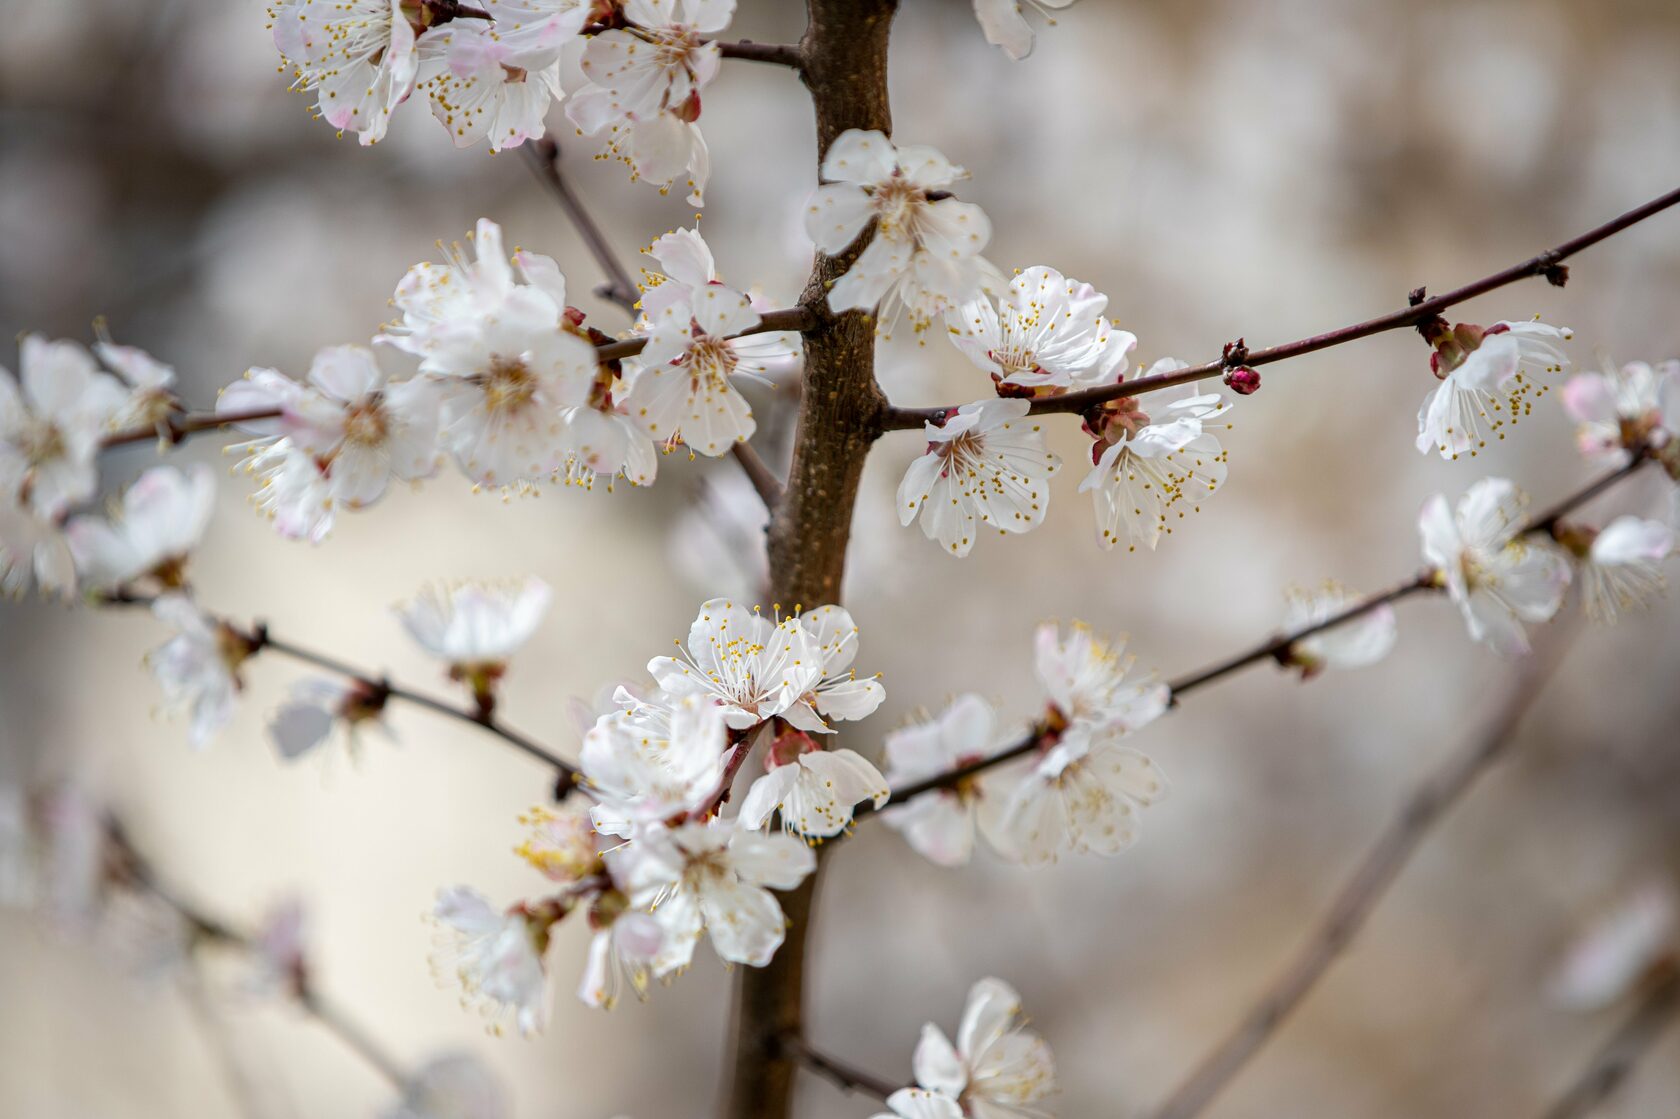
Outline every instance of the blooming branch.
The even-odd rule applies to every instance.
[[[1228,371],[1278,362],[1392,330],[1425,324],[1450,307],[1527,278],[1544,275],[1551,284],[1562,287],[1569,275],[1562,261],[1648,218],[1680,204],[1680,189],[1673,190],[1534,257],[1434,298],[1425,298],[1422,287],[1414,291],[1407,307],[1373,319],[1265,349],[1249,350],[1240,341],[1226,348],[1221,359],[1119,383],[1036,399],[1031,414],[1082,413],[1097,405],[1123,397],[1131,397],[1225,375]],[[883,420],[884,430],[910,429],[937,421],[957,408],[952,405],[933,408],[888,408]]]

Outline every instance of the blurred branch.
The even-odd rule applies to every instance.
[[[747,443],[738,441],[732,445],[731,451],[767,508],[773,510],[781,499],[783,486],[780,481],[753,448]]]
[[[99,442],[101,450],[154,440],[169,446],[179,444],[192,435],[243,423],[276,418],[282,414],[280,408],[263,408],[223,414],[213,413],[177,413],[155,424],[134,427],[107,435]]]
[[[113,851],[117,871],[130,886],[149,894],[176,912],[197,934],[194,942],[213,942],[231,946],[242,951],[255,953],[257,949],[251,937],[186,902],[176,893],[162,884],[151,863],[134,844],[120,820],[112,819],[107,822],[106,835]],[[305,972],[295,977],[297,986],[293,993],[299,1006],[332,1034],[360,1055],[378,1072],[401,1091],[409,1078],[399,1064],[361,1029],[335,1008],[323,1001],[313,989]]]
[[[1680,189],[1673,190],[1532,258],[1434,298],[1423,298],[1423,288],[1418,289],[1407,307],[1373,319],[1277,346],[1251,351],[1237,342],[1221,359],[1167,373],[1032,401],[1032,414],[1081,413],[1094,406],[1121,397],[1132,397],[1218,376],[1236,365],[1251,367],[1282,361],[1377,334],[1426,322],[1451,307],[1526,278],[1544,275],[1555,286],[1563,286],[1569,274],[1562,261],[1648,218],[1680,203]],[[889,408],[884,418],[885,430],[914,428],[954,411],[957,405],[932,408]]]
[[[1427,569],[1388,589],[1362,598],[1323,621],[1269,639],[1224,660],[1168,683],[1174,705],[1185,694],[1268,659],[1285,663],[1289,651],[1297,642],[1352,620],[1388,604],[1419,594],[1439,590],[1435,572]],[[1043,739],[1043,732],[1036,728],[1021,739],[995,754],[895,790],[884,807],[894,806],[936,789],[951,787],[979,773],[1033,752]],[[1520,533],[1552,532],[1565,515],[1637,471],[1647,460],[1646,453],[1636,452],[1629,463],[1585,485],[1530,522]],[[856,817],[867,815],[872,809],[868,803],[858,806]]]
[[[1415,790],[1334,899],[1330,908],[1287,967],[1274,979],[1235,1029],[1209,1054],[1152,1115],[1152,1119],[1188,1119],[1201,1113],[1284,1023],[1338,958],[1344,953],[1423,840],[1444,815],[1516,741],[1515,732],[1562,657],[1562,644],[1538,663],[1530,661],[1497,715],[1474,742],[1450,758]]]
[[[375,677],[360,669],[330,656],[276,637],[265,623],[257,623],[249,630],[242,629],[225,618],[205,611],[206,618],[225,627],[250,646],[253,653],[269,649],[359,683],[384,700],[396,699],[482,728],[520,751],[558,771],[557,796],[563,795],[579,779],[577,770],[537,741],[510,727],[495,716],[493,706],[459,707],[437,698],[393,683],[385,676]],[[99,605],[151,605],[153,597],[119,592],[92,600]]]
[[[1545,1119],[1584,1119],[1610,1098],[1627,1078],[1639,1060],[1647,1054],[1665,1030],[1680,1014],[1680,972],[1671,972],[1647,992],[1632,1014],[1593,1058],[1579,1076],[1545,1114]]]
[[[893,1084],[855,1067],[820,1053],[794,1034],[787,1034],[779,1042],[783,1051],[811,1071],[850,1093],[864,1094],[883,1101],[901,1086]]]
[[[261,1119],[265,1112],[258,1102],[260,1098],[233,1045],[231,1033],[219,1019],[202,977],[195,971],[183,979],[181,986],[195,1025],[206,1050],[222,1077],[230,1096],[245,1119]]]

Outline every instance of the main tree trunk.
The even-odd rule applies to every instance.
[[[817,324],[806,333],[802,404],[785,494],[771,521],[769,544],[772,598],[786,610],[838,602],[854,503],[866,455],[878,433],[884,404],[873,371],[874,324],[861,313],[832,316],[825,305],[828,287],[853,262],[853,252],[833,259],[819,256],[801,302],[817,315]],[[766,968],[742,968],[736,1012],[733,1066],[727,1115],[732,1119],[789,1119],[797,1067],[781,1040],[802,1033],[805,952],[819,870],[799,889],[780,896],[789,922],[786,940]],[[887,43],[898,0],[808,0],[809,24],[801,44],[804,76],[815,105],[819,158],[838,134],[850,128],[891,132],[887,77]]]

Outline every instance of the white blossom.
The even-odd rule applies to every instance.
[[[414,481],[431,476],[436,471],[439,405],[436,389],[422,378],[392,383],[371,350],[359,345],[327,347],[316,354],[304,384],[271,369],[253,369],[219,394],[217,412],[228,417],[272,408],[280,414],[274,419],[241,422],[240,426],[259,437],[231,449],[244,451],[243,469],[263,480],[254,500],[274,521],[281,534],[318,543],[330,530],[338,509],[362,509],[381,499],[392,480]]]
[[[383,1119],[505,1119],[509,1112],[504,1090],[492,1072],[478,1059],[466,1054],[447,1054],[428,1061],[403,1084],[401,1100]]]
[[[884,777],[874,765],[851,749],[823,750],[804,732],[795,730],[778,737],[766,759],[766,772],[754,781],[738,810],[741,825],[755,830],[764,828],[779,810],[783,829],[810,839],[828,838],[842,833],[852,822],[855,806],[866,801],[879,809],[891,794]]]
[[[160,425],[178,410],[179,402],[172,391],[178,375],[174,369],[138,347],[115,344],[104,332],[103,323],[95,323],[101,339],[94,347],[94,351],[102,364],[119,377],[128,390],[128,398],[112,419],[112,426],[119,428]]]
[[[500,227],[486,219],[478,222],[473,259],[456,246],[447,265],[415,265],[399,285],[393,300],[404,319],[379,339],[421,357],[421,372],[437,381],[442,390],[441,437],[464,474],[478,483],[497,486],[534,483],[566,469],[570,455],[565,410],[588,404],[599,371],[594,346],[578,334],[566,314],[564,279],[556,269],[517,277],[504,251]],[[531,265],[547,259],[526,254],[521,261]]]
[[[417,85],[428,96],[435,117],[445,125],[457,147],[468,147],[488,137],[492,152],[514,147],[545,135],[544,116],[553,102],[562,99],[560,68],[562,48],[577,38],[593,12],[594,0],[484,0],[482,6],[490,20],[457,19],[424,36],[421,42],[422,66]]]
[[[338,130],[356,133],[365,146],[384,138],[392,113],[414,90],[420,61],[416,49],[416,29],[404,10],[404,0],[273,0],[268,9],[276,46],[294,75],[293,89],[315,91],[318,115]]]
[[[520,909],[499,914],[480,893],[462,886],[441,890],[431,916],[441,932],[432,963],[436,972],[452,974],[462,988],[464,1001],[478,1009],[491,1024],[492,1031],[500,1034],[510,1020],[525,1037],[540,1031],[547,1019],[546,978],[543,961],[548,941],[547,926]]]
[[[1490,434],[1502,439],[1505,427],[1518,421],[1532,406],[1531,396],[1546,390],[1538,374],[1560,372],[1569,362],[1557,343],[1572,338],[1573,331],[1539,322],[1500,322],[1486,329],[1461,324],[1431,357],[1431,365],[1441,382],[1426,398],[1419,412],[1416,446],[1421,453],[1438,452],[1443,459],[1455,459],[1465,452],[1475,455],[1484,447]]]
[[[146,662],[162,689],[166,703],[172,708],[191,710],[189,740],[195,748],[203,748],[233,714],[238,693],[243,688],[238,669],[254,650],[251,639],[201,612],[189,599],[177,592],[158,596],[152,607],[154,616],[177,631],[173,637],[146,655]]]
[[[76,590],[76,573],[73,555],[65,535],[53,519],[40,516],[25,504],[0,498],[0,593],[16,598],[26,592],[33,581],[45,596],[68,596]]]
[[[881,318],[890,325],[903,307],[917,330],[981,297],[983,292],[1002,288],[1002,278],[992,264],[979,255],[991,238],[991,223],[979,206],[948,197],[929,200],[930,192],[943,191],[967,174],[930,146],[897,147],[882,132],[848,129],[833,141],[820,166],[823,181],[807,205],[806,230],[821,252],[833,257],[849,246],[874,222],[874,236],[858,258],[829,291],[828,300],[833,311],[881,309]]]
[[[1310,677],[1326,669],[1342,670],[1366,667],[1382,660],[1392,651],[1397,639],[1396,617],[1391,606],[1384,604],[1346,621],[1292,642],[1287,654],[1290,663],[1300,668],[1304,676]],[[1288,594],[1283,629],[1286,634],[1319,625],[1340,614],[1358,601],[1358,597],[1336,584],[1327,582],[1313,591],[1293,589]]]
[[[934,777],[983,759],[997,747],[997,717],[991,705],[978,695],[965,694],[952,701],[939,715],[907,725],[886,735],[884,746],[887,779],[895,787]],[[939,866],[967,865],[974,849],[977,803],[983,795],[978,780],[971,778],[953,786],[928,792],[887,810],[882,821],[902,834],[913,849]]]
[[[570,796],[556,809],[536,807],[519,817],[519,822],[530,830],[527,838],[514,852],[552,881],[566,887],[576,886],[601,873],[603,869],[597,833],[591,819],[591,808],[585,796]]]
[[[1001,384],[1031,390],[1030,395],[1042,395],[1114,382],[1124,377],[1137,337],[1120,329],[1102,315],[1109,300],[1090,285],[1066,277],[1052,267],[1034,266],[1015,276],[995,306],[985,298],[969,301],[947,318],[952,341],[973,363]]]
[[[926,423],[927,450],[908,467],[898,491],[900,522],[907,527],[920,513],[922,532],[955,556],[967,556],[975,541],[981,523],[1002,533],[1024,533],[1042,524],[1049,500],[1048,480],[1061,469],[1061,459],[1046,449],[1041,421],[1028,416],[1028,402],[1014,399],[993,399],[963,406],[939,424]]]
[[[635,30],[609,30],[591,37],[580,62],[587,82],[567,103],[567,115],[584,134],[596,135],[607,129],[607,150],[633,167],[634,174],[666,189],[686,173],[690,204],[701,206],[710,169],[708,150],[697,123],[701,110],[701,90],[717,76],[720,62],[719,46],[703,39],[726,28],[734,14],[735,0],[626,0],[623,11]]]
[[[1674,551],[1675,531],[1669,526],[1659,521],[1621,515],[1594,535],[1583,559],[1580,575],[1586,611],[1595,620],[1611,624],[1623,613],[1646,605],[1661,593],[1666,581],[1660,566]]]
[[[963,1111],[955,1100],[941,1093],[915,1088],[902,1088],[893,1092],[885,1101],[890,1111],[877,1114],[873,1119],[962,1119]]]
[[[702,694],[689,693],[668,706],[658,703],[639,704],[633,709],[603,714],[584,738],[579,765],[597,802],[589,816],[600,833],[631,838],[674,818],[705,810],[721,792],[728,744],[723,709]]]
[[[1587,371],[1571,376],[1564,386],[1562,397],[1565,410],[1578,425],[1577,444],[1586,458],[1618,466],[1628,463],[1632,447],[1667,448],[1680,438],[1680,361],[1669,360],[1654,366],[1645,362],[1629,362],[1618,369],[1607,364],[1603,372]]]
[[[324,744],[339,725],[343,725],[351,754],[355,756],[359,748],[359,732],[363,724],[371,724],[388,738],[395,739],[381,718],[386,696],[364,681],[311,676],[293,684],[289,698],[271,716],[267,725],[268,737],[283,761],[294,762]]]
[[[50,341],[32,333],[21,338],[18,379],[0,367],[0,505],[16,499],[35,515],[49,520],[92,497],[97,487],[96,459],[102,435],[126,398],[119,381],[99,369],[90,354],[80,345],[67,341]]]
[[[522,580],[497,582],[465,582],[443,587],[428,584],[410,602],[397,606],[397,613],[409,635],[428,654],[448,664],[456,675],[465,677],[478,673],[499,676],[514,653],[528,641],[547,612],[553,594],[547,584],[533,575]]]
[[[652,969],[664,944],[665,932],[654,915],[637,910],[628,910],[619,913],[596,931],[591,939],[577,993],[584,1005],[609,1010],[617,1003],[620,990],[627,986],[638,998],[644,997],[652,975]],[[591,910],[592,926],[598,921],[597,906]]]
[[[685,657],[656,657],[647,666],[659,686],[674,699],[695,695],[719,703],[726,725],[737,731],[748,730],[776,716],[800,718],[793,710],[823,679],[823,660],[810,633],[794,615],[772,621],[757,610],[720,597],[703,603],[689,631]]]
[[[997,978],[985,978],[971,988],[954,1047],[937,1025],[925,1024],[912,1061],[916,1080],[922,1087],[958,1099],[972,1119],[1040,1119],[1047,1113],[1037,1105],[1056,1090],[1055,1073],[1050,1048],[1037,1034],[1023,1027],[1020,997],[1010,985]]]
[[[651,911],[664,931],[664,941],[653,968],[660,977],[688,965],[702,932],[709,933],[714,950],[725,961],[763,967],[784,940],[786,919],[771,890],[793,890],[815,867],[815,857],[805,844],[785,833],[764,833],[742,830],[731,821],[715,821],[710,824],[685,824],[631,848],[636,858],[628,873],[633,906]]]
[[[1099,638],[1089,627],[1077,621],[1068,627],[1065,638],[1058,624],[1046,622],[1035,633],[1035,670],[1047,694],[1056,724],[1090,727],[1116,727],[1123,732],[1138,729],[1164,714],[1171,697],[1167,687],[1150,676],[1128,682],[1126,678],[1136,659],[1125,654],[1123,641],[1111,643]]]
[[[1024,8],[1036,10],[1054,25],[1055,19],[1049,16],[1049,11],[1063,9],[1071,5],[1075,0],[974,0],[974,9],[988,42],[1003,49],[1010,58],[1018,61],[1028,57],[1034,45],[1034,34],[1024,15]]]
[[[852,665],[857,647],[859,630],[848,610],[836,605],[825,605],[797,614],[798,620],[806,632],[820,662],[820,675],[813,687],[783,714],[783,718],[802,730],[817,733],[829,730],[828,721],[856,721],[870,716],[885,699],[885,688],[875,676],[859,679]]]
[[[1570,948],[1550,980],[1550,994],[1557,1003],[1572,1010],[1593,1011],[1604,1009],[1626,995],[1659,968],[1680,961],[1680,900],[1671,884],[1659,878],[1645,882],[1602,914]]]
[[[1472,485],[1453,512],[1444,496],[1436,495],[1425,504],[1419,519],[1424,559],[1437,569],[1438,577],[1465,618],[1471,637],[1507,654],[1525,654],[1530,647],[1522,624],[1548,621],[1558,610],[1570,580],[1569,563],[1551,542],[1525,537],[1522,518],[1526,499],[1509,480],[1488,477]]]
[[[1122,745],[1129,728],[1120,722],[1092,725],[1080,723],[1066,729],[1007,795],[987,835],[999,852],[1030,867],[1054,862],[1062,851],[1115,856],[1134,841],[1138,809],[1154,804],[1166,793],[1166,778],[1145,754]]]
[[[1154,550],[1162,534],[1171,532],[1169,513],[1181,519],[1222,486],[1227,476],[1227,453],[1208,423],[1230,410],[1218,394],[1200,394],[1170,402],[1153,417],[1139,409],[1136,398],[1121,398],[1104,408],[1098,442],[1093,446],[1094,465],[1078,489],[1092,494],[1100,544],[1108,550],[1120,542],[1122,523],[1132,551],[1140,544]],[[1184,367],[1184,363],[1167,358],[1150,367],[1149,376]]]
[[[149,576],[168,589],[182,584],[186,560],[203,536],[214,508],[215,482],[211,469],[198,464],[183,470],[165,465],[148,469],[125,492],[109,518],[77,516],[66,525],[66,536],[83,583],[94,587],[112,588]]]

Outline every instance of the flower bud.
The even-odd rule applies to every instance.
[[[1259,373],[1251,367],[1240,366],[1236,368],[1227,370],[1224,377],[1224,383],[1236,393],[1244,396],[1254,394],[1261,387],[1261,378]]]

